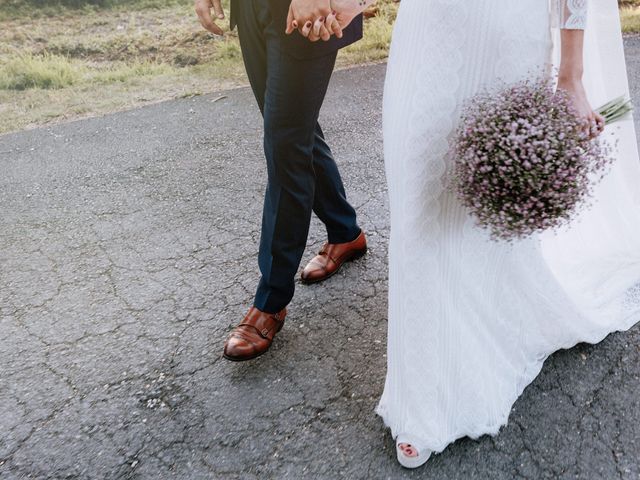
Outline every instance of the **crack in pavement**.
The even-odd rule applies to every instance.
[[[456,442],[422,469],[407,472],[396,465],[393,441],[374,410],[383,387],[386,368],[387,263],[388,216],[381,136],[381,97],[385,65],[373,65],[336,73],[322,116],[326,134],[341,166],[347,190],[371,242],[369,254],[320,286],[298,285],[287,323],[268,354],[249,364],[232,364],[221,359],[221,348],[228,329],[240,320],[251,302],[258,275],[256,260],[266,168],[261,154],[260,119],[249,89],[235,89],[212,108],[210,95],[161,103],[132,111],[1,136],[5,177],[0,179],[0,200],[9,213],[0,218],[0,327],[10,341],[0,343],[0,478],[132,479],[179,478],[448,479],[639,478],[640,447],[640,329],[613,335],[596,347],[581,346],[551,356],[541,374],[516,403],[508,424],[497,436]],[[313,255],[326,238],[320,223],[314,218],[304,262]],[[631,72],[640,72],[640,39],[627,39]],[[215,134],[200,125],[218,125]],[[355,85],[367,95],[352,95]]]

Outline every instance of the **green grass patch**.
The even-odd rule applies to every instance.
[[[34,19],[46,17],[75,15],[93,13],[106,10],[118,10],[135,11],[166,8],[173,6],[185,6],[185,0],[0,0],[0,20],[8,20],[27,17]]]
[[[52,89],[58,89],[70,86],[78,83],[82,76],[83,66],[77,64],[63,56],[51,54],[36,55],[30,54],[18,54],[9,57],[0,64],[0,89],[13,90],[23,90],[31,88]]]
[[[340,56],[340,65],[361,63],[374,61],[383,59],[387,57],[394,23],[397,13],[397,4],[388,2],[380,2],[376,16],[366,20],[364,37],[361,41],[354,44],[341,51]]]
[[[111,65],[108,69],[102,70],[91,70],[84,78],[85,83],[91,83],[106,84],[120,82],[129,82],[141,77],[165,75],[173,73],[175,69],[171,65],[150,61],[144,61],[132,63],[122,63]]]
[[[117,62],[98,68],[90,68],[81,62],[60,55],[50,54],[37,55],[29,54],[18,54],[10,57],[0,64],[0,89],[9,90],[44,89],[61,89],[77,85],[98,84],[106,84],[120,82],[129,82],[141,77],[164,75],[173,73],[176,69],[169,64],[150,61],[128,62]]]
[[[631,6],[627,7],[623,7],[621,10],[621,17],[622,27],[623,33],[628,34],[636,34],[640,33],[640,6]]]

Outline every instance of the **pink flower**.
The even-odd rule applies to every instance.
[[[523,238],[548,229],[554,229],[570,221],[579,209],[586,206],[594,186],[593,177],[601,178],[611,161],[611,149],[606,142],[590,140],[585,134],[581,120],[575,115],[571,100],[566,94],[554,91],[550,80],[522,81],[493,93],[485,92],[471,98],[465,107],[453,146],[455,162],[453,184],[460,202],[470,210],[481,226],[489,229],[494,239],[512,240]]]

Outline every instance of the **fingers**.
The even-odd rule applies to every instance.
[[[321,28],[321,34],[320,36],[323,41],[328,41],[331,39],[331,35],[324,24],[324,21],[323,24]]]
[[[589,113],[584,116],[583,123],[583,130],[586,135],[589,139],[593,139],[594,137],[594,129],[595,123],[593,119],[592,113]]]
[[[311,32],[312,32],[313,24],[311,21],[307,21],[302,27],[302,30],[301,28],[300,32],[303,36],[308,38]]]
[[[593,139],[600,135],[604,130],[606,122],[603,116],[593,111],[587,116],[586,121],[585,130],[589,137],[589,138]]]
[[[331,37],[331,34],[327,28],[325,23],[326,21],[325,17],[320,17],[314,22],[309,21],[304,24],[300,32],[303,36],[309,39],[310,41],[315,42],[321,39],[324,41],[328,41]]]
[[[313,26],[317,18],[325,19],[332,11],[330,4],[330,0],[289,0],[289,9],[287,22],[287,26],[284,32],[290,32],[293,22],[296,21],[299,32],[309,39],[309,36],[321,38],[323,32],[317,31],[314,35],[313,30]],[[307,22],[311,23],[309,31],[306,35],[306,27]]]
[[[604,130],[606,126],[606,120],[601,114],[597,113],[595,114],[596,118],[596,121],[598,129],[598,133],[601,134]]]
[[[321,39],[324,41],[329,41],[333,32],[334,34],[334,25],[337,27],[335,31],[339,32],[340,36],[342,36],[342,31],[338,23],[335,18],[335,14],[332,14],[328,17],[321,16],[314,21],[307,21],[299,30],[302,35],[310,40],[310,41],[315,42]],[[288,23],[286,33],[291,33],[295,29],[294,24],[297,24],[290,9],[290,14],[288,19]]]
[[[223,30],[217,25],[216,25],[211,16],[211,10],[210,12],[211,5],[208,0],[196,0],[195,7],[196,12],[200,23],[204,28],[215,35],[223,35]]]
[[[298,29],[298,23],[295,19],[294,17],[293,10],[290,5],[287,20],[287,26],[285,32],[288,36],[289,35],[294,31]]]
[[[319,17],[314,23],[312,29],[314,36],[318,36],[318,38],[321,34],[321,29],[324,24],[325,19],[323,18],[325,17]]]
[[[223,9],[221,4],[221,0],[212,0],[212,3],[215,14],[216,15],[218,19],[224,19],[225,17]]]
[[[338,38],[343,38],[343,32],[339,22],[336,17],[336,12],[332,12],[327,18],[325,23],[325,27],[326,27],[329,33],[334,35]]]
[[[321,39],[324,41],[328,41],[331,36],[326,28],[325,23],[326,19],[323,17],[319,17],[314,23],[312,31],[312,36],[309,36],[314,38]]]

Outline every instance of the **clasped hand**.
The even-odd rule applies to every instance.
[[[362,10],[362,3],[357,0],[291,0],[287,21],[286,33],[290,34],[297,30],[302,35],[313,42],[320,40],[327,41],[334,35],[340,39],[343,35],[343,31]]]

